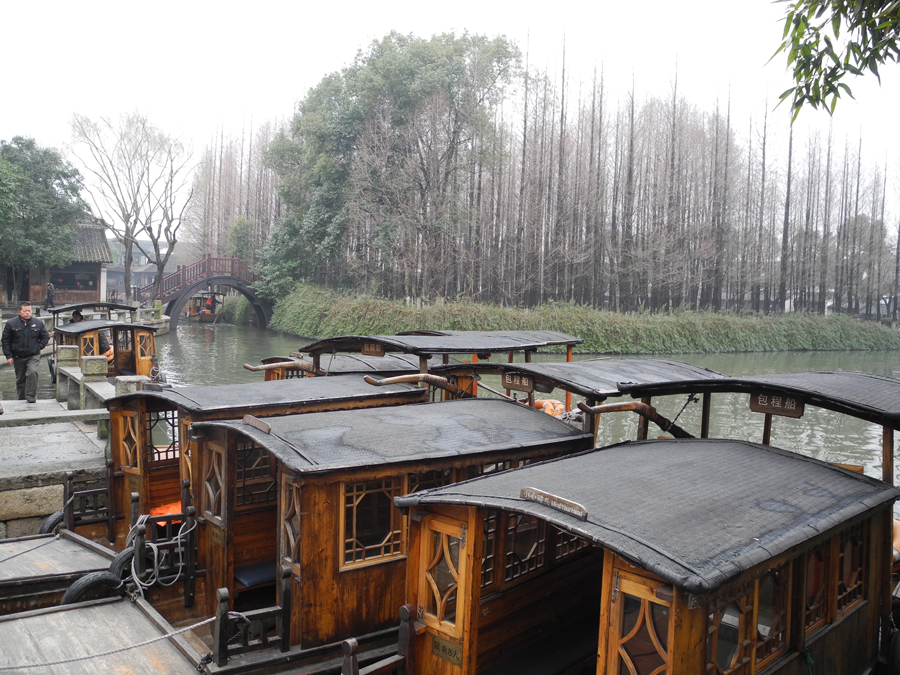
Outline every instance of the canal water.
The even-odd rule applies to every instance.
[[[261,381],[263,375],[245,370],[242,363],[257,365],[263,357],[285,355],[312,341],[301,337],[228,324],[198,324],[183,322],[172,334],[157,337],[157,354],[170,383],[208,385]],[[809,406],[801,419],[774,418],[771,444],[829,461],[861,465],[867,475],[881,477],[881,429],[872,424]],[[819,370],[850,370],[900,377],[900,351],[880,352],[799,352],[720,354],[676,354],[657,357],[688,362],[734,376]],[[748,411],[748,395],[713,395],[710,435],[761,441],[763,416]],[[668,397],[654,401],[660,412],[690,431],[699,430],[700,402],[687,402],[686,397]],[[635,437],[637,416],[631,413],[603,415],[601,419],[600,443],[607,444]],[[15,397],[14,374],[9,366],[0,369],[0,393],[5,401]],[[39,398],[51,398],[53,394],[46,365],[42,363]],[[535,360],[555,361],[565,359],[561,354],[539,354]],[[596,355],[581,354],[575,359],[606,358]],[[564,392],[557,391],[546,398],[564,398]],[[486,380],[486,384],[499,390],[499,383]]]

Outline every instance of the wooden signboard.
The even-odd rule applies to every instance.
[[[432,639],[432,653],[436,656],[454,665],[458,666],[462,666],[462,646],[433,634]]]
[[[506,389],[520,391],[528,393],[534,391],[534,382],[532,377],[526,374],[514,373],[504,373],[502,376],[502,386]]]
[[[369,342],[363,344],[361,351],[362,355],[382,357],[385,354],[384,345],[380,343],[367,343]]]
[[[750,395],[749,406],[751,411],[789,417],[798,418],[802,417],[804,410],[804,400],[800,397],[792,394],[770,393],[754,393]]]
[[[534,488],[526,487],[521,489],[520,494],[520,498],[547,506],[554,509],[568,514],[581,520],[587,520],[588,513],[585,507],[580,504],[556,495]]]

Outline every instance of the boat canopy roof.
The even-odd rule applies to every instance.
[[[896,429],[900,428],[900,379],[867,373],[846,371],[818,371],[715,379],[662,382],[644,382],[622,383],[621,390],[635,398],[647,396],[707,392],[784,392],[803,397],[807,403],[880,424]]]
[[[680,439],[625,443],[395,498],[398,507],[443,504],[498,509],[535,516],[624,556],[676,586],[694,594],[711,593],[749,569],[881,504],[888,504],[900,496],[900,490],[878,480],[784,450],[743,441],[708,439]],[[586,511],[586,520],[570,506],[572,501]],[[530,487],[533,498],[522,492]]]
[[[69,323],[58,325],[54,327],[54,332],[70,335],[79,335],[91,331],[115,328],[137,329],[156,332],[157,327],[150,326],[128,322],[101,320],[86,320],[73,323]]]
[[[362,400],[369,398],[396,398],[398,404],[408,400],[421,400],[422,389],[410,384],[399,384],[377,387],[366,383],[362,376],[352,375],[342,375],[328,378],[293,378],[285,380],[209,386],[192,386],[140,391],[110,399],[118,401],[139,398],[152,398],[166,401],[180,408],[193,412],[212,412],[224,410],[242,410],[264,406],[291,405],[329,401]]]
[[[621,384],[636,382],[662,384],[671,382],[717,380],[727,376],[712,370],[673,360],[625,358],[605,358],[567,362],[520,363],[493,363],[484,367],[504,372],[532,375],[538,391],[549,393],[557,387],[582,396],[599,400],[622,395]],[[441,367],[437,366],[435,372],[440,373]],[[480,364],[473,364],[477,370]]]
[[[533,448],[552,443],[571,441],[582,449],[593,444],[592,436],[542,412],[508,401],[484,399],[466,399],[404,406],[334,411],[239,421],[199,422],[193,424],[193,428],[217,427],[240,432],[271,452],[290,469],[299,473],[312,473],[486,453],[496,451]]]
[[[319,369],[328,374],[412,372],[419,372],[419,356],[403,353],[387,353],[383,356],[370,356],[359,354],[327,354],[322,355]],[[312,362],[309,358],[290,356],[274,356],[262,359],[262,364],[269,364],[283,362],[287,364],[294,363],[303,363],[311,366]],[[440,357],[431,356],[428,362],[429,370],[436,368],[443,363]],[[461,363],[452,357],[447,363],[457,365]]]
[[[414,331],[395,335],[354,335],[328,338],[308,344],[299,350],[310,354],[322,354],[334,352],[360,352],[365,345],[381,345],[386,352],[401,352],[418,355],[486,353],[516,351],[529,351],[544,347],[561,345],[572,346],[582,343],[581,339],[567,334],[553,331]]]
[[[70,304],[54,307],[48,310],[52,314],[56,315],[67,312],[87,309],[95,311],[123,310],[131,312],[137,311],[140,308],[136,305],[132,305],[103,302],[88,302],[84,303]]]

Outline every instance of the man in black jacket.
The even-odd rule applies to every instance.
[[[40,352],[49,343],[49,335],[42,321],[32,317],[32,305],[28,302],[20,302],[18,316],[9,320],[4,327],[0,342],[8,364],[14,366],[16,375],[16,386],[18,399],[32,403],[36,401]]]

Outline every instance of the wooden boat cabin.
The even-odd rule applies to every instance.
[[[727,377],[715,371],[679,361],[659,359],[602,358],[567,362],[450,364],[436,367],[434,373],[452,380],[486,374],[498,374],[505,393],[520,402],[552,414],[572,419],[574,415],[565,413],[581,414],[572,404],[572,397],[580,397],[587,406],[595,406],[609,399],[623,396],[623,388],[635,382],[663,385],[674,382],[716,380]],[[597,444],[598,426],[594,417],[585,421],[585,428],[593,432]],[[621,439],[607,439],[607,444]],[[553,393],[560,388],[562,393]]]
[[[882,450],[881,479],[896,485],[894,459],[895,431],[900,428],[900,379],[866,373],[843,371],[836,372],[822,371],[740,377],[689,379],[682,381],[636,381],[620,384],[622,392],[649,405],[657,398],[670,396],[703,399],[698,429],[693,429],[695,435],[708,438],[712,422],[716,424],[715,436],[729,436],[729,419],[716,419],[713,413],[712,395],[747,395],[749,413],[760,416],[759,437],[763,444],[770,444],[776,417],[778,428],[787,431],[793,428],[809,427],[803,419],[807,405],[868,421],[881,427]],[[647,423],[642,421],[638,437],[647,438]],[[676,407],[683,408],[688,404],[680,401]],[[689,427],[686,423],[679,421],[680,426]]]
[[[410,331],[394,335],[344,336],[325,339],[307,345],[285,359],[285,370],[301,370],[313,375],[324,375],[340,372],[366,372],[372,374],[396,375],[397,365],[405,371],[406,366],[395,361],[398,355],[405,361],[412,359],[412,371],[423,375],[432,371],[438,365],[449,365],[454,354],[476,363],[495,354],[506,353],[509,362],[513,362],[515,353],[522,352],[527,363],[539,349],[566,347],[567,360],[571,361],[573,347],[583,342],[580,338],[553,331]],[[454,383],[473,394],[477,394],[477,383],[468,378]]]
[[[224,298],[224,294],[211,291],[201,291],[190,297],[186,308],[187,314],[187,318],[192,321],[203,323],[215,323],[220,320],[221,314],[216,310],[222,305],[222,301],[218,298]]]
[[[371,356],[344,354],[328,355],[328,369],[322,375],[360,374],[384,377],[390,377],[419,372],[419,357],[415,355],[396,353],[380,356]],[[273,356],[262,359],[260,367],[244,363],[244,369],[256,372],[263,372],[265,381],[289,379],[297,377],[315,377],[312,359],[302,354],[296,354],[291,356]],[[428,359],[429,370],[443,363],[442,358],[433,356]],[[454,359],[450,358],[449,363],[459,363]]]
[[[406,406],[337,411],[261,419],[248,416],[242,421],[193,422],[193,431],[197,446],[193,470],[198,479],[199,564],[206,569],[206,616],[216,611],[215,589],[228,589],[230,608],[241,610],[248,602],[275,601],[274,585],[278,564],[288,564],[291,576],[291,647],[313,648],[353,636],[396,628],[396,607],[404,603],[408,522],[392,504],[392,497],[590,448],[592,438],[551,417],[507,401],[471,399]]]
[[[56,349],[62,345],[75,345],[79,347],[79,357],[106,355],[109,362],[108,377],[114,377],[121,375],[150,375],[154,365],[156,328],[135,323],[134,317],[137,307],[112,303],[88,303],[52,308],[54,347],[51,364],[55,382]],[[72,320],[75,313],[85,316],[83,320]],[[118,320],[129,317],[129,321]]]
[[[884,482],[813,459],[763,445],[734,440],[678,439],[626,443],[394,498],[410,521],[407,596],[415,626],[405,647],[409,675],[608,674],[727,675],[828,673],[834,675],[860,675],[871,672],[890,636],[890,538],[893,503],[900,491]]]
[[[131,493],[139,494],[137,508],[140,514],[159,515],[182,512],[181,486],[184,479],[196,486],[190,429],[192,424],[201,421],[241,418],[245,413],[261,418],[276,415],[284,415],[340,409],[401,405],[426,401],[427,392],[406,383],[381,388],[368,385],[362,377],[349,375],[330,378],[316,378],[268,383],[167,388],[152,385],[147,389],[110,400],[110,445],[115,484],[113,498],[120,516],[116,523],[116,549],[121,548],[130,527],[128,516]]]

